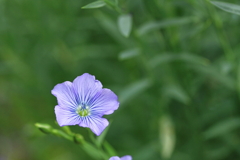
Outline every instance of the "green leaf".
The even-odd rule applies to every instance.
[[[101,135],[96,138],[96,142],[95,142],[98,147],[100,147],[102,144],[107,134],[110,127],[110,124],[101,134]]]
[[[108,157],[105,153],[94,146],[90,143],[86,142],[84,142],[83,144],[82,142],[82,147],[84,151],[94,159],[98,160],[101,159],[107,159]]]
[[[235,89],[236,80],[229,76],[226,76],[222,74],[212,66],[210,66],[210,65],[206,67],[207,66],[193,65],[189,65],[189,68],[205,75],[210,77],[217,82],[221,83],[222,84],[228,88],[232,90],[236,90]]]
[[[138,56],[140,54],[140,50],[137,48],[132,49],[126,50],[121,52],[118,57],[120,60],[124,60],[132,58]]]
[[[118,21],[118,26],[120,31],[123,36],[128,37],[131,31],[132,25],[132,19],[131,15],[127,14],[119,16]]]
[[[148,79],[145,79],[137,81],[132,84],[131,84],[124,89],[122,91],[119,95],[119,99],[121,103],[122,104],[129,100],[129,99],[133,98],[144,91],[151,86],[151,81]]]
[[[190,102],[190,98],[189,97],[182,87],[176,84],[172,84],[165,86],[163,90],[163,94],[167,96],[168,97],[175,99],[185,104],[188,104]]]
[[[149,60],[149,66],[151,66],[153,68],[157,67],[157,66],[162,64],[165,63],[169,63],[175,61],[181,61],[189,63],[197,64],[207,66],[209,64],[209,60],[203,57],[198,56],[190,53],[182,53],[178,54],[174,53],[166,53],[164,54],[160,54],[156,56]]]
[[[106,150],[109,156],[116,156],[117,154],[113,147],[112,147],[106,140],[103,144],[104,149]]]
[[[114,0],[115,5],[117,6],[119,2],[117,1],[119,0]]]
[[[121,35],[118,29],[118,27],[116,23],[116,22],[113,21],[112,18],[108,17],[110,16],[101,12],[96,12],[95,18],[96,17],[98,19],[99,23],[103,29],[104,29],[106,34],[110,34],[108,35],[110,36],[119,43],[121,43],[123,45],[128,47],[134,45],[132,41],[129,39],[127,39]]]
[[[227,12],[235,14],[240,15],[240,5],[237,5],[230,3],[215,1],[210,1],[212,4],[221,9]]]
[[[175,145],[176,138],[175,135],[175,131],[174,126],[170,117],[166,115],[165,115],[161,117],[159,121],[159,136],[161,147],[161,154],[164,160],[165,159],[169,159],[171,156],[173,152]]]
[[[148,22],[144,24],[139,28],[137,32],[138,32],[139,35],[143,35],[153,30],[157,30],[158,29],[167,27],[183,25],[194,21],[194,18],[192,17],[185,17],[185,18],[169,19],[161,21]]]
[[[99,8],[104,6],[107,4],[103,1],[96,1],[94,2],[93,2],[82,7],[82,9],[88,9]]]
[[[216,137],[224,135],[228,133],[232,132],[232,131],[240,128],[240,119],[238,118],[234,118],[226,120],[225,120],[221,122],[218,123],[206,131],[203,133],[205,134],[203,134],[206,139],[210,139]]]

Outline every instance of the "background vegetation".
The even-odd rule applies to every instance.
[[[123,12],[132,16],[132,30],[128,38],[124,37],[120,32],[117,24],[119,13],[107,6],[99,9],[84,10],[80,8],[93,1],[81,0],[0,0],[0,127],[0,160],[90,160],[91,158],[76,145],[64,139],[42,133],[33,125],[37,122],[50,123],[56,128],[54,110],[56,99],[50,93],[51,89],[58,83],[65,81],[71,81],[76,77],[86,72],[95,75],[97,79],[101,81],[105,88],[109,88],[119,95],[120,108],[113,114],[106,117],[112,121],[106,139],[116,150],[119,156],[132,155],[134,160],[235,160],[240,159],[240,96],[240,65],[239,56],[240,50],[239,39],[240,16],[222,11],[206,0],[119,0],[119,5]],[[87,137],[88,132],[83,128],[72,126],[73,130]],[[229,3],[239,4],[238,0],[228,0]]]

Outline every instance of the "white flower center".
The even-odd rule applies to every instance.
[[[81,104],[77,107],[76,112],[76,113],[82,117],[85,117],[90,115],[90,110],[89,106]]]

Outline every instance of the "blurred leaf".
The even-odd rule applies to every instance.
[[[184,18],[169,19],[161,21],[149,22],[146,23],[141,26],[140,27],[137,32],[138,32],[139,35],[143,35],[149,32],[154,30],[158,30],[158,29],[167,27],[183,25],[194,21],[193,17],[186,17]]]
[[[117,6],[119,2],[117,1],[119,0],[114,0],[115,5]]]
[[[160,132],[159,133],[161,148],[161,154],[164,160],[165,159],[169,159],[171,156],[173,152],[175,145],[175,132],[174,127],[170,118],[171,117],[169,117],[165,115],[160,118],[159,125]]]
[[[204,137],[207,139],[209,139],[224,135],[228,133],[232,132],[232,131],[240,128],[240,119],[238,118],[232,118],[234,119],[230,119],[222,121],[216,124],[209,129],[203,133]]]
[[[118,28],[115,22],[107,15],[100,12],[96,12],[98,13],[95,15],[103,29],[107,32],[105,33],[108,34],[112,37],[118,42],[125,46],[132,46],[133,43],[130,40],[123,37],[118,30]]]
[[[118,18],[118,26],[120,31],[123,36],[128,37],[131,31],[132,25],[132,16],[128,14],[124,14],[126,15],[120,15]]]
[[[210,149],[206,148],[207,152],[206,153],[208,156],[208,158],[215,159],[229,159],[227,158],[230,153],[231,153],[231,149],[225,146],[218,145],[220,146],[216,147]]]
[[[227,12],[235,14],[240,15],[240,5],[236,5],[231,3],[216,1],[210,1],[212,4],[221,9]]]
[[[176,54],[170,53],[166,53],[164,54],[159,54],[151,59],[149,61],[149,66],[151,66],[153,68],[157,67],[157,66],[162,64],[165,63],[169,63],[177,60],[186,62],[191,63],[203,65],[207,65],[209,64],[209,60],[205,58],[192,54],[188,53],[184,53]]]
[[[202,74],[206,75],[210,77],[216,81],[224,85],[230,89],[233,90],[235,89],[235,79],[232,78],[232,77],[224,75],[225,74],[222,74],[214,68],[211,66],[204,67],[206,66],[204,66],[190,65],[189,68],[197,71],[202,73]]]
[[[133,98],[144,91],[151,86],[151,81],[148,79],[145,79],[137,81],[132,84],[131,84],[124,89],[119,93],[119,101],[122,103],[124,103]]]
[[[240,62],[238,62],[237,71],[237,83],[238,95],[240,99]]]
[[[31,66],[30,68],[28,64],[24,61],[23,57],[17,55],[17,53],[13,52],[14,51],[9,48],[0,48],[4,50],[1,52],[0,53],[2,60],[4,60],[7,68],[8,66],[11,70],[10,71],[12,72],[17,76],[28,84],[29,84],[37,79],[35,79]]]
[[[139,48],[136,48],[127,50],[121,52],[118,57],[120,60],[124,60],[132,58],[138,56],[140,53],[140,49]]]
[[[105,158],[104,159],[110,158],[108,156],[98,149],[91,144],[87,142],[84,142],[82,145],[82,147],[85,151],[86,152],[93,158],[97,160]]]
[[[103,1],[96,1],[91,3],[90,3],[82,7],[82,9],[88,9],[99,8],[104,6],[107,4]]]
[[[103,146],[109,155],[110,156],[116,156],[117,154],[113,147],[106,141],[103,143]]]
[[[97,137],[95,142],[98,147],[100,147],[102,144],[107,134],[110,127],[110,124],[101,134],[101,135]]]
[[[146,144],[145,144],[141,147],[139,147],[137,152],[134,155],[134,159],[139,160],[147,160],[154,159],[153,156],[155,154],[157,153],[155,152],[159,152],[159,142],[155,140],[154,140],[150,142]]]
[[[185,104],[188,104],[190,101],[190,99],[186,92],[178,85],[174,84],[172,84],[165,86],[163,89],[163,94],[170,98],[172,98],[181,102]]]

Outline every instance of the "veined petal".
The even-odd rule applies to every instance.
[[[98,136],[102,133],[103,130],[107,127],[109,123],[107,119],[95,116],[87,116],[86,118],[85,116],[79,124],[79,126],[86,127],[90,128],[92,131],[93,132]]]
[[[59,106],[63,108],[75,108],[77,105],[76,97],[74,92],[73,90],[72,83],[68,81],[64,82],[60,84],[57,84],[53,89],[51,92],[57,99],[58,103]]]
[[[114,110],[118,109],[119,105],[118,98],[110,89],[103,89],[95,95],[89,102],[89,103],[91,110],[92,114],[97,114],[101,116],[104,115],[111,114],[115,111]]]
[[[71,109],[66,109],[61,107],[57,105],[56,107],[55,105],[55,112],[57,121],[60,126],[73,125],[79,124],[81,122],[81,118],[75,111],[70,108]]]
[[[113,157],[112,157],[108,160],[121,160],[119,157],[115,156]]]
[[[101,82],[95,79],[95,76],[93,76],[87,73],[82,74],[84,75],[79,76],[75,79],[74,79],[73,83],[73,87],[76,95],[77,95],[79,102],[84,103],[88,103],[88,100],[92,98],[96,93],[102,89],[102,85]]]
[[[121,160],[132,160],[132,157],[128,155],[121,157]]]

